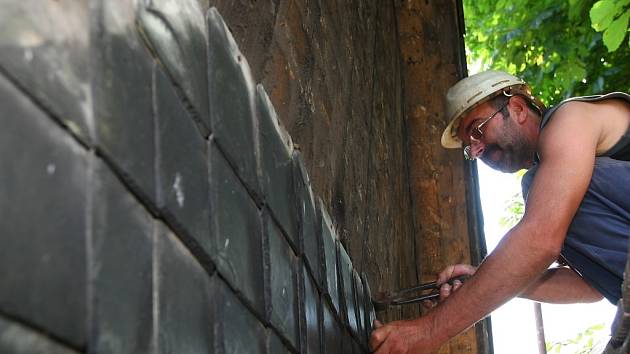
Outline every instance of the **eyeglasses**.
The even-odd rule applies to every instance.
[[[487,118],[483,120],[480,124],[471,129],[470,136],[470,140],[481,140],[483,137],[483,133],[482,129],[487,122],[488,122],[508,105],[509,99],[504,105]],[[475,160],[475,158],[472,154],[470,145],[466,145],[463,152],[466,160]]]

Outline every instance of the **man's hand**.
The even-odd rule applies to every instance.
[[[426,321],[426,317],[422,317],[414,320],[396,321],[384,325],[378,320],[374,320],[374,330],[371,335],[369,343],[371,351],[376,354],[425,354],[430,353],[440,347],[441,341],[437,341],[435,337],[431,335],[432,331],[432,326]]]
[[[462,281],[458,280],[454,280],[451,285],[448,281],[454,278],[462,276],[471,276],[476,272],[477,268],[471,265],[465,264],[456,264],[454,265],[450,265],[438,273],[436,283],[438,284],[440,293],[439,302],[443,301],[462,286]],[[426,310],[430,310],[437,305],[437,300],[426,300],[421,304]]]
[[[448,282],[450,279],[466,275],[471,276],[475,273],[477,268],[471,265],[465,264],[456,264],[454,265],[450,265],[443,270],[439,273],[436,282],[439,287],[440,285],[440,302],[444,301],[454,291],[455,291],[461,287],[462,283],[459,279],[454,281],[452,287]]]

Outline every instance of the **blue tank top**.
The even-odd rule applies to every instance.
[[[568,229],[561,253],[571,268],[577,272],[615,306],[622,295],[621,285],[623,281],[623,275],[628,256],[628,242],[630,238],[630,160],[630,135],[627,131],[623,138],[603,156],[596,158],[592,177],[587,191]],[[630,102],[630,96],[622,93],[614,93],[609,95],[580,97],[565,101],[546,112],[541,123],[541,129],[548,123],[556,109],[562,104],[570,100],[595,101],[610,98],[623,98]],[[523,195],[525,200],[539,164],[535,164],[525,175],[522,181]]]

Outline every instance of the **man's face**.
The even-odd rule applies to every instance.
[[[509,113],[506,117],[503,112],[510,110],[510,105],[490,119],[481,129],[483,134],[479,140],[470,137],[472,130],[498,110],[488,103],[483,103],[464,116],[458,128],[458,136],[464,142],[464,146],[470,145],[473,156],[477,157],[492,168],[504,172],[514,172],[531,166],[535,150],[535,144],[530,141],[521,126]]]

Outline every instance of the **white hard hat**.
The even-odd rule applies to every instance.
[[[449,120],[449,124],[444,131],[441,138],[441,143],[444,148],[458,148],[462,147],[462,142],[457,136],[457,130],[462,117],[466,113],[478,105],[487,101],[505,91],[508,95],[517,94],[526,96],[535,104],[540,101],[535,100],[531,95],[530,89],[524,81],[510,74],[500,71],[490,70],[470,76],[461,80],[449,89],[446,96],[446,114]]]

